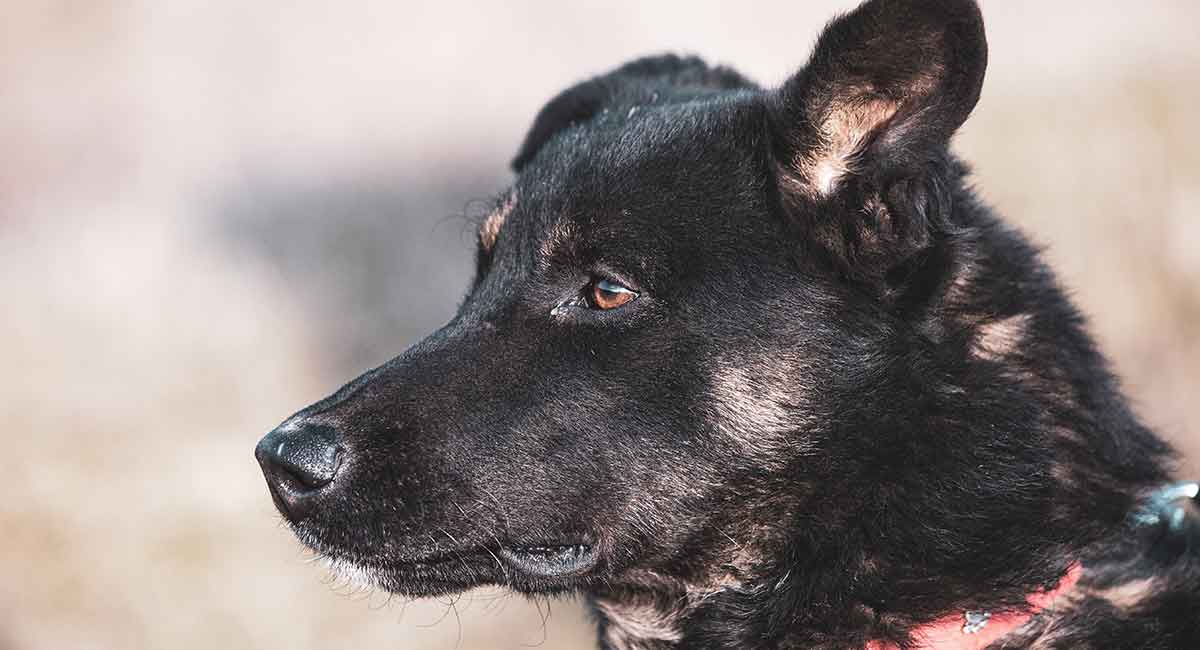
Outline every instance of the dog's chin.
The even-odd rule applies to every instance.
[[[324,561],[331,573],[355,587],[367,590],[381,590],[409,597],[433,597],[465,591],[479,586],[498,585],[525,593],[560,593],[577,589],[591,583],[601,559],[595,545],[582,543],[503,544],[491,547],[477,546],[425,555],[417,553],[405,558],[386,557],[331,547],[310,531],[296,530],[297,536]]]

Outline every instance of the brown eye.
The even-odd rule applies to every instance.
[[[632,290],[610,280],[601,279],[594,282],[590,288],[589,302],[593,308],[601,310],[608,310],[620,307],[636,299],[639,295]]]

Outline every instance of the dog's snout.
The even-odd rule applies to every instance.
[[[335,479],[341,459],[337,430],[325,425],[301,423],[281,426],[265,436],[256,447],[255,454],[273,494],[286,514],[295,518],[303,516],[306,505],[317,494]]]

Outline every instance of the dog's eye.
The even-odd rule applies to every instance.
[[[588,301],[591,308],[602,310],[608,310],[620,307],[632,301],[638,297],[638,293],[611,280],[605,279],[599,279],[592,283],[588,292]]]

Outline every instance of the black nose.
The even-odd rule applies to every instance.
[[[340,459],[337,432],[329,426],[309,424],[284,425],[267,434],[256,446],[255,454],[277,504],[285,515],[295,518],[302,517],[315,495],[332,482],[338,470]]]

